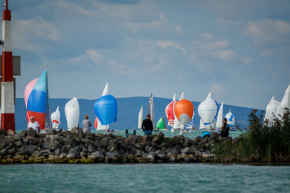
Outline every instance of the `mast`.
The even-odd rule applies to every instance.
[[[49,99],[48,84],[48,69],[46,64],[46,111],[45,120],[45,124],[47,129],[51,129],[50,113],[49,104]]]

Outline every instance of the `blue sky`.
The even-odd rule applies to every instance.
[[[25,0],[9,0],[9,8],[12,12],[13,46],[13,54],[22,56],[22,76],[17,78],[17,97],[23,97],[25,86],[33,79],[39,77],[44,69],[45,64],[49,66],[49,93],[51,98],[73,98],[96,99],[100,97],[107,81],[109,82],[109,93],[117,97],[149,96],[152,90],[155,97],[172,98],[175,91],[179,99],[181,92],[185,91],[185,98],[194,101],[204,101],[210,90],[214,99],[219,103],[248,107],[264,109],[275,92],[277,100],[281,100],[290,81],[290,1],[248,0],[209,0],[205,1],[183,0],[138,1],[130,0],[89,0],[85,1],[73,0]]]

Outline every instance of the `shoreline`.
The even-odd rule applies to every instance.
[[[33,130],[24,130],[19,134],[9,134],[4,130],[0,130],[0,164],[37,163],[290,163],[290,157],[282,157],[277,161],[271,159],[266,157],[261,158],[259,155],[251,155],[250,157],[236,156],[232,156],[237,154],[231,151],[235,151],[232,147],[240,142],[241,137],[237,137],[233,139],[230,137],[221,137],[219,133],[212,132],[211,136],[203,139],[199,136],[191,139],[182,135],[167,137],[161,132],[157,135],[145,136],[133,135],[129,135],[127,139],[122,136],[116,136],[112,134],[107,135],[100,133],[96,134],[92,133],[84,133],[78,128],[74,128],[70,131],[59,131],[51,130],[44,134],[38,134]]]

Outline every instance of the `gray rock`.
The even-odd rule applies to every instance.
[[[117,151],[110,152],[106,152],[105,155],[109,157],[109,158],[114,156],[114,157],[118,156],[118,151],[116,150]]]
[[[22,138],[21,134],[15,134],[10,136],[12,140],[13,139],[14,141],[18,140],[21,140]]]
[[[51,149],[51,145],[50,145],[46,143],[42,143],[41,145],[43,149]]]
[[[129,135],[128,139],[131,139],[133,141],[137,141],[139,137],[138,135]]]
[[[145,147],[145,152],[147,153],[151,152],[148,150],[151,148],[148,146]]]
[[[8,149],[6,148],[1,150],[0,151],[0,155],[6,155],[8,153]]]
[[[88,139],[81,138],[81,142],[84,143],[89,143],[91,141]]]
[[[160,139],[161,140],[165,139],[164,138],[164,133],[163,132],[159,132],[158,136]]]
[[[83,132],[80,128],[76,127],[74,127],[73,129],[72,127],[71,133],[74,134],[80,138],[83,138],[84,137],[84,133]]]
[[[8,135],[7,130],[3,129],[0,129],[0,134],[4,134],[6,137]]]
[[[119,146],[124,149],[127,149],[128,147],[126,143],[122,141],[122,142],[119,143]]]
[[[75,159],[76,158],[76,154],[70,153],[66,156],[68,159]]]
[[[28,142],[29,144],[30,139],[27,135],[26,137],[23,137],[23,142],[27,144]]]
[[[31,156],[35,157],[39,157],[40,156],[40,152],[38,150],[34,150],[31,155]]]
[[[70,149],[69,152],[69,154],[72,154],[77,155],[77,151],[74,149]]]
[[[34,129],[30,128],[29,128],[27,133],[29,136],[36,137],[37,135],[37,133]]]
[[[23,131],[19,134],[23,137],[27,135],[27,130],[21,130]]]
[[[62,152],[59,156],[59,157],[64,158],[66,158],[67,154],[63,153]]]
[[[187,147],[182,150],[182,154],[187,154],[188,155],[193,153],[193,151],[188,147]]]
[[[51,139],[50,135],[49,137],[48,135],[45,139],[46,141],[50,141]]]
[[[80,152],[80,156],[82,157],[84,157],[82,156],[87,157],[87,153],[85,152]]]
[[[61,150],[58,148],[54,150],[54,154],[58,156],[60,155]]]
[[[92,156],[99,157],[103,156],[103,153],[99,151],[94,151],[96,152],[91,153]]]
[[[14,142],[15,145],[19,147],[23,145],[24,144],[20,141],[22,140],[18,140]]]
[[[161,159],[162,160],[166,159],[166,155],[164,151],[160,150],[156,150],[158,151],[155,151],[155,156],[156,154],[157,159]]]
[[[46,135],[55,135],[57,133],[56,130],[52,129],[48,130],[50,131],[47,131]]]
[[[95,151],[95,147],[91,145],[89,145],[88,148],[88,152],[90,152],[90,153]]]
[[[16,152],[15,148],[12,148],[8,150],[8,154],[11,155],[15,153]]]
[[[136,143],[134,146],[139,149],[142,147],[139,143]]]
[[[25,150],[25,154],[26,153],[29,155],[31,155],[35,149],[38,149],[34,146],[30,146],[32,145],[28,146]]]

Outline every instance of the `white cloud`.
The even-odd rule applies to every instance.
[[[185,51],[185,48],[182,47],[178,44],[173,41],[163,41],[157,40],[156,42],[159,47],[163,49],[165,49],[171,46],[175,48],[180,50]]]
[[[213,34],[211,33],[201,33],[200,36],[202,39],[207,40],[211,40],[213,38]]]
[[[182,29],[180,25],[176,25],[175,28],[178,34],[182,34]]]
[[[216,101],[221,102],[222,102],[222,101],[224,98],[226,92],[222,85],[216,84],[217,83],[213,83],[209,90],[210,91],[212,92],[213,96],[216,100]]]
[[[32,51],[38,51],[43,47],[45,46],[40,43],[44,40],[49,40],[54,42],[58,40],[60,37],[60,35],[56,27],[50,22],[49,22],[41,17],[31,18],[33,19],[23,20],[16,20],[11,24],[13,24],[12,28],[13,32],[13,47],[18,49]]]
[[[254,41],[255,45],[261,45],[265,44],[274,43],[274,44],[279,43],[288,44],[290,41],[290,24],[286,22],[279,20],[274,21],[269,19],[265,19],[261,21],[252,21],[248,23],[247,27],[243,32],[244,36],[245,35]]]
[[[276,48],[268,49],[263,49],[260,55],[262,56],[269,57],[275,54],[281,54],[287,57],[289,57],[290,55],[290,47],[280,47]]]
[[[248,57],[240,57],[240,59],[243,63],[244,64],[252,64],[252,58]]]
[[[96,64],[100,65],[104,64],[102,63],[103,57],[104,56],[96,51],[96,50],[89,49],[87,50],[86,51],[87,55],[89,56],[92,61]]]
[[[225,40],[211,41],[212,42],[203,43],[202,45],[205,49],[212,50],[220,49],[224,49],[228,47],[229,47],[230,44],[228,40],[226,38]]]
[[[217,51],[213,51],[212,50],[211,55],[217,58],[221,59],[226,62],[230,62],[231,61],[236,57],[236,53],[234,51],[230,50],[215,50]]]

